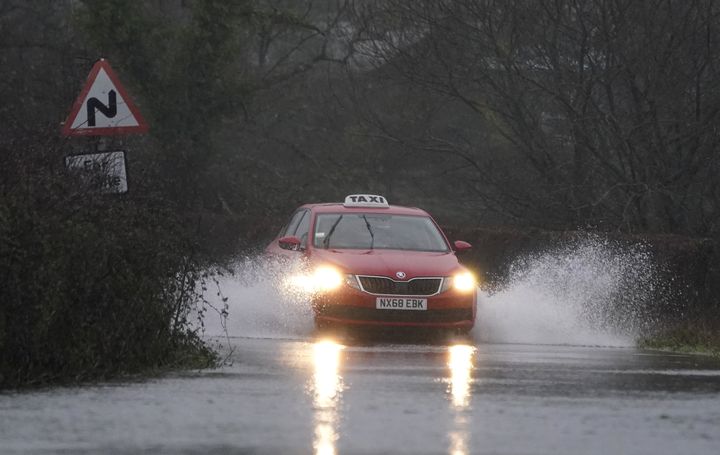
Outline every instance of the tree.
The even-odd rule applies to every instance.
[[[343,8],[319,21],[312,2],[292,3],[276,1],[261,2],[248,0],[225,1],[157,2],[104,0],[85,3],[80,11],[81,23],[100,54],[110,58],[131,77],[143,100],[153,126],[153,136],[162,152],[162,168],[166,170],[172,199],[185,205],[233,211],[247,207],[243,199],[254,196],[246,193],[253,188],[242,183],[253,178],[246,170],[257,165],[248,159],[249,155],[218,141],[229,130],[245,130],[261,107],[254,103],[264,94],[305,74],[317,63],[328,59],[326,49],[328,38]],[[105,26],[110,22],[116,24],[111,29]]]
[[[483,175],[468,185],[479,197],[481,209],[498,211],[510,219],[556,227],[587,225],[626,230],[706,234],[716,230],[718,211],[717,187],[712,176],[718,170],[717,124],[720,104],[718,81],[718,1],[709,0],[658,0],[650,2],[591,0],[477,0],[405,2],[391,0],[359,3],[355,10],[356,21],[375,65],[394,78],[413,85],[456,105],[458,129],[408,138],[396,129],[392,134],[417,147],[441,150],[465,162],[463,171]],[[490,145],[481,141],[473,129],[492,132]]]

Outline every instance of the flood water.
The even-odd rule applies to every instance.
[[[709,357],[639,351],[632,348],[612,348],[482,343],[428,344],[357,343],[350,340],[254,338],[232,338],[231,364],[215,370],[181,373],[151,380],[0,394],[0,454],[23,454],[250,453],[347,454],[390,453],[459,455],[477,453],[508,454],[715,454],[720,446],[720,361]]]
[[[228,321],[206,319],[207,336],[222,343],[220,352],[229,356],[225,366],[212,370],[181,372],[153,379],[0,394],[0,454],[441,454],[460,455],[473,454],[717,454],[720,447],[720,358],[637,350],[633,344],[638,331],[649,319],[645,309],[659,306],[656,290],[663,287],[646,252],[618,248],[596,239],[556,251],[525,259],[512,268],[503,286],[481,291],[476,326],[468,338],[448,342],[435,340],[328,338],[314,333],[310,307],[305,296],[288,293],[278,285],[289,271],[251,258],[238,264],[234,274],[217,283],[216,309],[227,303]]]

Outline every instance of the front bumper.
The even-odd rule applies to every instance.
[[[320,323],[324,322],[344,325],[385,326],[402,326],[470,330],[474,325],[476,313],[476,305],[477,295],[476,291],[466,294],[451,290],[432,296],[419,296],[375,295],[344,286],[340,290],[318,294],[313,298],[313,305],[316,321]],[[427,298],[427,310],[420,311],[376,309],[376,301],[377,297],[410,297]]]

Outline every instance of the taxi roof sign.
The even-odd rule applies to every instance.
[[[343,205],[346,207],[373,207],[388,208],[389,206],[388,202],[383,196],[366,194],[356,194],[354,195],[349,195],[346,197]]]

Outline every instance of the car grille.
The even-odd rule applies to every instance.
[[[358,276],[363,290],[368,293],[382,295],[399,295],[428,296],[433,295],[438,293],[442,282],[442,278],[417,278],[404,282],[400,282],[384,277]]]

